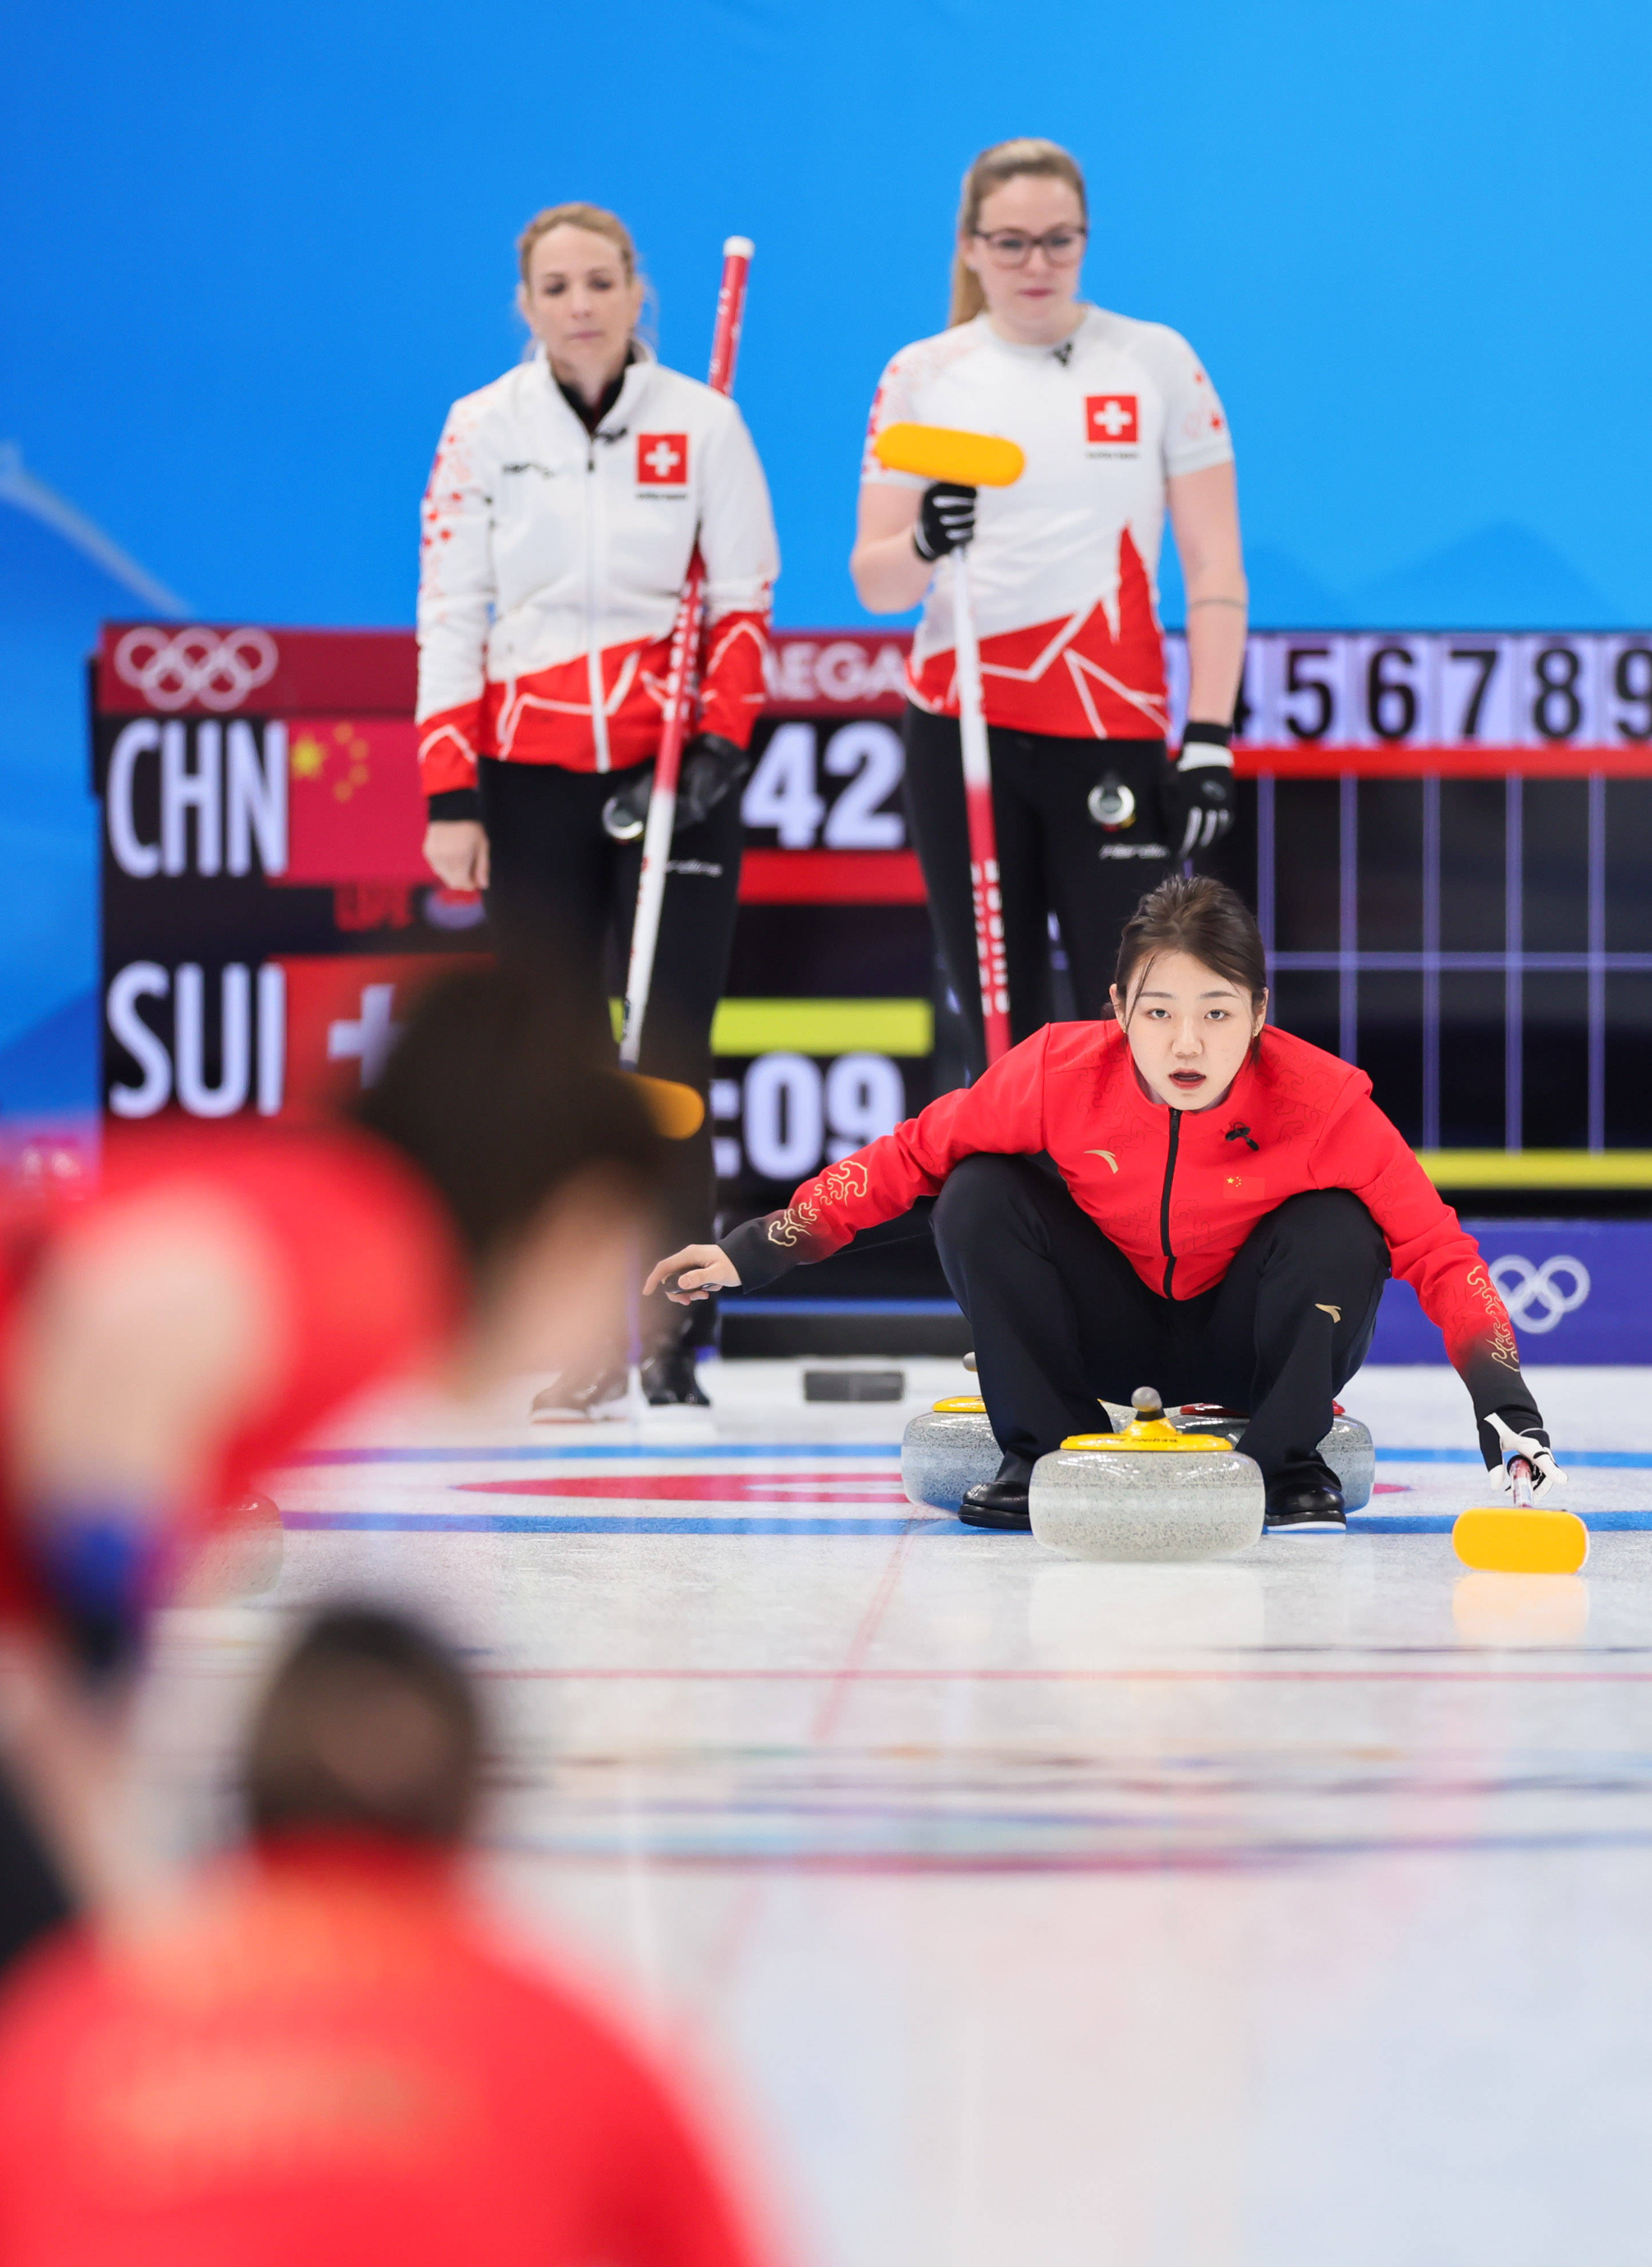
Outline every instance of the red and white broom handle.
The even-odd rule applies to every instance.
[[[639,889],[627,975],[620,1060],[626,1067],[637,1067],[660,930],[683,751],[690,734],[695,696],[695,670],[703,609],[704,564],[697,547],[689,569],[673,629],[662,728],[643,840]],[[709,374],[711,389],[725,395],[732,391],[753,243],[742,236],[727,239]]]
[[[967,545],[952,553],[955,664],[959,697],[962,767],[969,835],[973,906],[987,1064],[995,1063],[1012,1045],[1003,909],[993,805],[990,749],[969,583]]]

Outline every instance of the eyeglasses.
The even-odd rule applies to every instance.
[[[997,267],[1017,269],[1026,264],[1034,250],[1041,250],[1050,265],[1060,268],[1075,265],[1082,259],[1088,232],[1086,227],[1068,225],[1058,227],[1036,236],[1013,229],[986,232],[973,231],[972,235],[985,246],[989,259]]]

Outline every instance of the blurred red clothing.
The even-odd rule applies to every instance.
[[[454,1331],[461,1309],[461,1270],[450,1230],[437,1200],[409,1164],[374,1138],[351,1129],[298,1131],[252,1125],[201,1127],[176,1124],[112,1134],[99,1187],[91,1196],[45,1210],[32,1204],[0,1223],[0,1442],[4,1442],[11,1380],[11,1342],[31,1287],[48,1255],[77,1246],[91,1252],[135,1205],[167,1192],[201,1197],[206,1223],[230,1214],[243,1243],[263,1264],[265,1300],[276,1316],[279,1355],[272,1383],[259,1405],[210,1449],[188,1500],[166,1508],[179,1529],[213,1524],[341,1406],[374,1383],[405,1373],[436,1353]],[[18,1552],[8,1484],[0,1474],[0,1616],[31,1610],[34,1596]]]
[[[62,1940],[25,1971],[0,2014],[0,2257],[14,2267],[757,2267],[726,2196],[666,2089],[628,2047],[571,1996],[496,1949],[444,1860],[373,1841],[295,1843],[211,1870],[157,1929],[113,1942]]]

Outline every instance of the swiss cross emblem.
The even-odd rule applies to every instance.
[[[640,433],[637,441],[637,480],[640,486],[684,487],[688,481],[688,439],[685,434]]]
[[[1093,444],[1134,445],[1138,440],[1137,396],[1133,393],[1107,393],[1085,397],[1086,439]]]

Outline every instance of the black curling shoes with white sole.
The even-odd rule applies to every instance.
[[[962,1497],[958,1515],[961,1522],[976,1527],[1031,1533],[1029,1490],[1027,1482],[1005,1482],[996,1479],[972,1486]]]
[[[1348,1527],[1342,1491],[1334,1485],[1310,1481],[1281,1483],[1268,1491],[1263,1531],[1269,1534],[1345,1533]]]
[[[959,1508],[960,1522],[975,1527],[1031,1533],[1029,1489],[1032,1468],[1025,1460],[1005,1452],[993,1480],[976,1484],[962,1495]]]
[[[695,1349],[681,1342],[647,1359],[641,1366],[640,1383],[647,1402],[653,1407],[676,1406],[707,1408],[712,1405],[698,1377]]]

